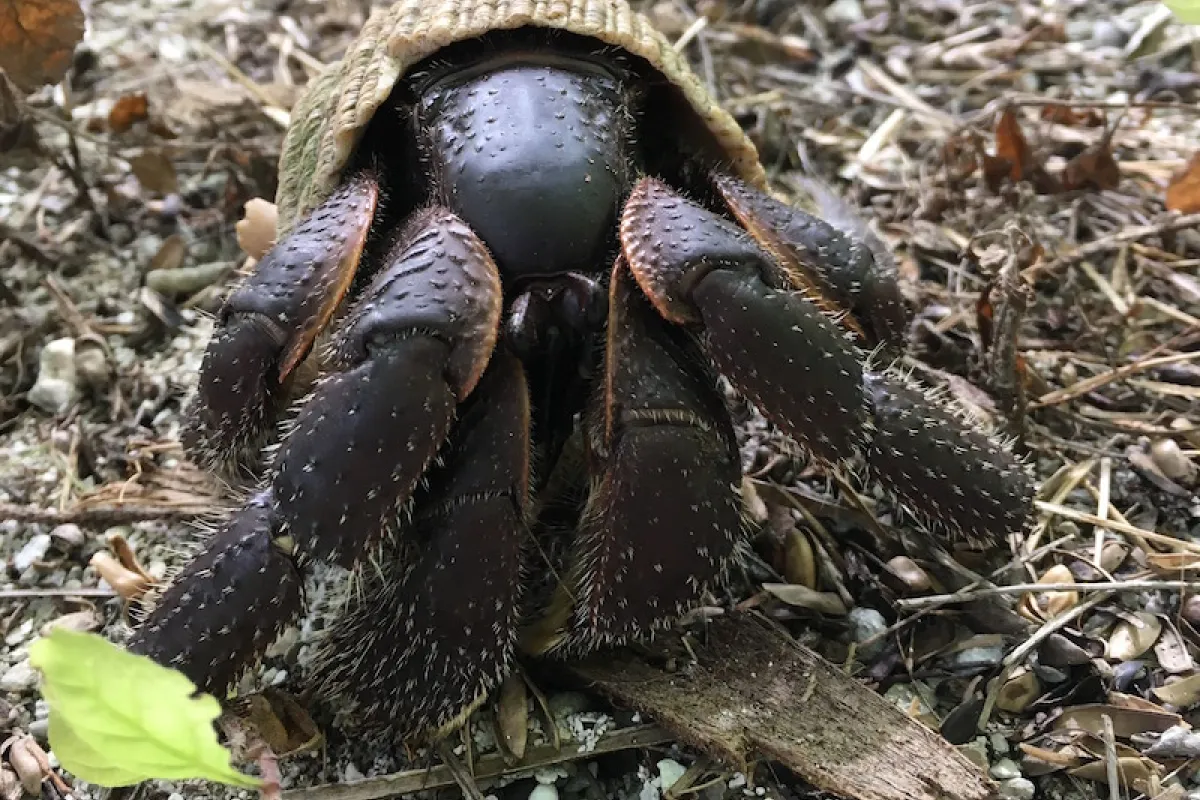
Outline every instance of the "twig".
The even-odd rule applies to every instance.
[[[117,596],[116,590],[95,587],[70,589],[60,588],[0,590],[0,602],[5,601],[64,597],[68,598],[83,597],[108,598]]]
[[[1156,223],[1142,226],[1124,227],[1118,232],[1083,245],[1052,260],[1031,266],[1024,271],[1024,277],[1031,280],[1078,262],[1100,253],[1116,250],[1126,244],[1148,237],[1200,226],[1200,213],[1178,216]]]
[[[913,598],[904,598],[896,600],[896,605],[901,608],[918,608],[932,604],[946,604],[967,601],[989,596],[1019,594],[1047,591],[1073,591],[1080,592],[1103,591],[1112,592],[1163,589],[1200,589],[1200,581],[1179,581],[1129,580],[1080,583],[1026,583],[988,588],[976,588],[960,590],[954,593]]]
[[[119,507],[75,508],[62,511],[39,507],[0,503],[0,521],[13,520],[21,522],[53,525],[72,523],[84,526],[107,526],[127,524],[149,520],[176,521],[194,519],[207,515],[212,511],[183,507],[131,505],[123,505]]]
[[[592,758],[599,755],[667,743],[676,740],[669,732],[655,725],[641,725],[612,732],[600,740],[592,750],[556,750],[550,745],[542,745],[529,750],[523,763],[510,769],[499,754],[492,754],[481,758],[477,764],[475,778],[479,780],[527,773],[537,769],[562,763]],[[450,769],[443,764],[426,769],[417,769],[341,783],[294,789],[283,792],[282,800],[372,800],[424,790],[454,785],[455,781]]]
[[[480,790],[473,777],[461,760],[457,757],[448,743],[443,741],[437,748],[439,755],[447,769],[451,772],[455,782],[467,800],[485,800],[484,794]]]
[[[1110,714],[1102,714],[1103,726],[1103,740],[1104,744],[1107,781],[1109,786],[1109,794],[1110,800],[1120,800],[1120,786],[1114,724]]]
[[[1046,393],[1030,404],[1030,408],[1040,408],[1061,403],[1131,375],[1161,366],[1200,359],[1200,351],[1178,353],[1170,355],[1144,359],[1115,368],[1105,373],[1081,380],[1069,386]]]
[[[0,222],[0,240],[10,241],[19,249],[27,255],[47,267],[53,267],[58,265],[58,260],[33,240],[3,222]]]
[[[1100,461],[1100,468],[1099,487],[1097,501],[1097,516],[1102,519],[1107,519],[1111,486],[1112,462],[1111,457],[1103,457]],[[1104,527],[1096,526],[1094,534],[1094,563],[1097,568],[1101,567],[1101,562],[1104,540]]]
[[[1188,542],[1131,525],[1113,520],[1103,519],[1094,515],[1056,504],[1043,501],[1035,501],[1035,505],[1041,510],[1075,521],[1104,527],[1117,532],[1133,536],[1141,536],[1147,540],[1194,553],[1200,553],[1200,544]]]

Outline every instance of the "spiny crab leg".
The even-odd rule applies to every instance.
[[[903,345],[909,321],[895,271],[877,261],[869,247],[821,219],[780,201],[731,176],[716,174],[713,181],[730,211],[781,268],[791,284],[813,296],[818,295],[832,299],[836,307],[851,313],[842,323],[861,336],[867,348],[882,343],[895,347]]]
[[[567,635],[545,643],[563,653],[582,652],[654,632],[702,601],[703,595],[722,580],[741,540],[740,461],[735,435],[712,372],[687,336],[665,324],[638,290],[622,258],[617,260],[610,285],[605,384],[588,413],[593,484],[575,547],[569,579],[575,610]]]
[[[775,289],[769,283],[770,257],[733,224],[682,196],[655,179],[645,178],[633,190],[621,222],[622,247],[635,278],[664,318],[697,331],[703,347],[721,371],[773,421],[827,462],[860,462],[917,513],[967,538],[995,541],[1022,527],[1032,498],[1033,482],[1025,466],[1007,449],[932,400],[931,395],[890,370],[872,371],[860,365],[865,354],[845,339],[837,325],[798,292]]]
[[[182,437],[185,445],[209,468],[230,473],[235,466],[253,466],[271,426],[287,402],[286,383],[343,300],[357,270],[360,257],[378,203],[379,187],[373,176],[364,172],[351,178],[278,242],[256,265],[254,271],[223,304],[213,337],[202,362],[197,390]]]
[[[362,572],[362,589],[346,604],[316,659],[322,666],[322,692],[354,728],[366,731],[390,728],[403,737],[422,735],[435,740],[457,726],[512,670],[519,622],[521,594],[520,570],[529,504],[530,408],[526,381],[519,359],[498,349],[479,385],[460,413],[452,434],[424,488],[414,495],[412,516],[400,535],[404,553],[384,552],[376,565]]]
[[[207,547],[168,588],[134,636],[129,648],[180,670],[206,692],[223,689],[260,655],[282,627],[301,610],[300,577],[314,559],[351,567],[376,544],[388,521],[408,500],[449,431],[457,405],[470,395],[493,354],[502,304],[499,274],[482,242],[451,211],[435,208],[419,214],[410,222],[385,261],[384,268],[339,325],[331,345],[332,375],[319,382],[300,410],[275,456],[273,472],[259,496],[233,516]]]

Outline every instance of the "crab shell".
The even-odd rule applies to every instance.
[[[593,38],[642,58],[680,92],[727,161],[727,167],[752,184],[763,188],[767,181],[755,147],[731,115],[720,107],[677,49],[647,19],[622,0],[401,0],[387,8],[375,10],[341,60],[330,65],[310,83],[294,108],[281,155],[277,229],[280,237],[332,192],[373,114],[387,99],[397,82],[416,64],[446,46],[494,31],[532,26],[555,29]]]

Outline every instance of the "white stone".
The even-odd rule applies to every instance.
[[[33,688],[37,681],[37,674],[26,658],[10,667],[0,678],[0,691],[15,693],[25,692]]]
[[[1025,778],[1014,778],[1000,782],[1000,797],[1004,800],[1031,800],[1035,795],[1036,790],[1034,784],[1029,780]]]
[[[544,784],[540,783],[529,793],[529,800],[558,800],[559,796],[557,788],[552,784]]]
[[[51,537],[47,534],[38,534],[31,538],[13,557],[13,566],[16,572],[23,573],[32,566],[34,562],[42,560],[46,554],[51,544]]]
[[[664,792],[670,789],[686,772],[686,768],[678,762],[673,759],[667,759],[658,760],[657,764],[660,780],[660,787]]]
[[[30,403],[50,413],[60,413],[67,410],[76,397],[75,342],[70,338],[59,338],[46,344],[40,354],[38,375],[27,396]]]

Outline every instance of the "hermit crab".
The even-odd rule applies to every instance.
[[[1029,472],[1007,447],[886,363],[903,342],[909,320],[894,271],[861,240],[772,196],[753,145],[665,38],[621,0],[402,0],[373,14],[344,57],[313,80],[294,110],[280,165],[277,242],[224,303],[203,361],[183,440],[198,461],[248,488],[246,501],[165,588],[134,632],[128,647],[183,672],[206,691],[227,689],[306,607],[306,584],[317,568],[342,568],[352,575],[338,623],[326,632],[320,678],[363,729],[386,729],[406,738],[437,738],[461,723],[525,657],[574,657],[659,632],[721,585],[745,545],[741,462],[722,380],[819,460],[869,474],[927,522],[969,538],[994,542],[1025,524],[1033,491]]]

